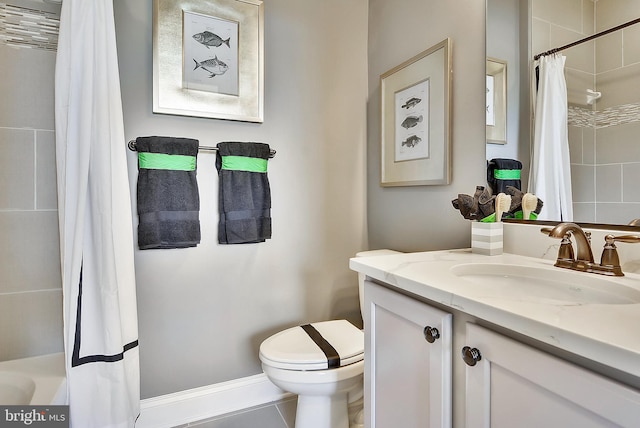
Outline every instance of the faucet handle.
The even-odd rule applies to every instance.
[[[615,236],[610,234],[605,236],[605,243],[601,258],[601,265],[606,266],[613,267],[615,271],[619,271],[619,274],[622,275],[617,248],[615,244],[615,241],[629,243],[640,243],[640,236],[628,235]]]
[[[563,237],[561,241],[559,250],[558,251],[557,260],[563,260],[574,261],[575,257],[574,253],[573,246],[571,239],[571,232],[567,232]],[[544,227],[540,229],[541,233],[549,235],[553,229],[548,227]]]
[[[619,267],[620,265],[619,259],[615,243],[615,237],[608,233],[605,237],[605,243],[601,257],[601,262],[599,263],[603,266],[608,266]]]
[[[605,241],[612,240],[612,242],[617,241],[617,242],[632,243],[640,243],[640,236],[630,235],[612,236],[614,235],[606,235],[605,237]]]
[[[575,261],[575,257],[572,242],[570,238],[572,236],[568,233],[564,235],[561,241],[559,250],[558,251],[557,260],[564,260]]]

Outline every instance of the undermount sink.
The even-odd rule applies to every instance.
[[[547,303],[560,302],[564,304],[629,304],[640,303],[640,291],[626,286],[597,275],[576,272],[559,268],[541,268],[529,266],[485,263],[481,264],[471,263],[452,266],[451,272],[462,279],[484,287],[490,287],[491,292],[497,297]]]

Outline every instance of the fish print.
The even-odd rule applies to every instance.
[[[412,99],[407,100],[405,104],[400,107],[403,108],[409,109],[420,103],[422,100],[422,99],[414,97],[410,98]]]
[[[204,32],[196,34],[192,36],[195,40],[205,46],[209,49],[210,46],[217,47],[222,46],[220,45],[225,44],[230,48],[230,38],[224,40],[217,35],[208,31],[204,31]]]
[[[220,60],[215,56],[214,58],[199,62],[197,60],[193,59],[196,65],[194,69],[195,70],[199,68],[203,69],[211,74],[208,78],[212,78],[218,75],[222,75],[227,71],[229,67],[224,62]]]
[[[417,116],[409,116],[406,118],[404,120],[401,124],[401,126],[407,129],[414,127],[419,123],[422,122],[423,118],[421,114],[420,116],[416,117]]]
[[[401,146],[406,146],[411,148],[417,145],[421,140],[421,138],[415,135],[412,135],[406,140],[402,142]]]

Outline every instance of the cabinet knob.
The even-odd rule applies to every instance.
[[[462,350],[462,358],[467,365],[471,366],[475,366],[477,362],[481,360],[481,356],[480,351],[476,348],[470,348],[469,346],[465,346]]]
[[[426,326],[423,331],[424,336],[428,343],[434,343],[439,337],[440,339],[440,334],[437,328],[428,326]]]

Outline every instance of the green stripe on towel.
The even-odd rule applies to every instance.
[[[164,170],[195,171],[196,169],[196,156],[178,155],[172,155],[160,153],[138,152],[139,168],[145,169]]]
[[[516,169],[514,170],[510,170],[504,169],[500,170],[496,169],[495,171],[494,169],[494,178],[498,179],[507,180],[519,180],[521,177],[521,170]]]
[[[267,172],[267,159],[249,157],[241,156],[222,156],[222,169],[229,170],[253,172],[263,173]]]

